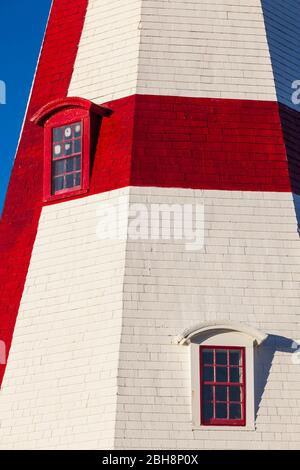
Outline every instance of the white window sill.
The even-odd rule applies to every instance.
[[[254,426],[255,425],[251,426],[247,425],[249,426],[193,426],[192,431],[246,431],[251,432],[256,431],[256,427]]]

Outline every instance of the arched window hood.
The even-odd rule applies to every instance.
[[[113,113],[110,109],[100,105],[98,105],[86,99],[78,97],[68,97],[54,100],[48,103],[42,107],[32,116],[31,121],[37,125],[44,126],[45,123],[52,115],[64,110],[74,108],[85,110],[91,114],[95,114],[99,116],[109,116]]]
[[[262,344],[266,339],[268,335],[252,327],[239,323],[233,322],[222,321],[218,322],[199,323],[183,331],[180,335],[175,338],[174,343],[184,345],[190,344],[193,338],[200,337],[206,335],[206,337],[209,332],[213,335],[224,332],[235,332],[242,333],[252,338],[254,345],[258,346]]]

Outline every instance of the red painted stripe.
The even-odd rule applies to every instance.
[[[0,228],[0,253],[1,257],[0,274],[0,340],[5,341],[7,349],[9,349],[31,255],[32,249],[36,234],[42,203],[43,136],[43,130],[28,121],[34,112],[53,99],[66,96],[71,78],[88,2],[87,0],[77,0],[76,5],[68,0],[54,0],[41,56],[38,67],[24,127],[8,190]],[[0,385],[6,368],[0,364]]]
[[[137,99],[135,121],[134,156],[132,168],[132,184],[206,189],[260,191],[291,191],[286,156],[277,102],[269,102],[223,99],[158,97],[140,96]]]
[[[105,104],[114,110],[112,117],[103,121],[98,142],[91,182],[91,193],[96,193],[129,185],[192,188],[201,189],[290,192],[291,188],[286,152],[277,102],[250,101],[240,100],[137,95]]]

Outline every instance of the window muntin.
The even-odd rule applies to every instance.
[[[245,425],[245,348],[235,347],[211,346],[202,346],[200,349],[200,368],[201,408],[201,423],[205,425]]]
[[[83,124],[81,121],[71,124],[53,128],[52,133],[52,195],[60,194],[60,193],[80,188],[82,179],[82,146]]]

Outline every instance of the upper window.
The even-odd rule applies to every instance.
[[[205,425],[236,425],[245,426],[245,348],[216,346],[214,347],[203,347],[200,347],[200,366],[201,376],[200,380],[201,388],[201,422]]]
[[[52,194],[54,195],[63,192],[81,188],[82,184],[82,135],[83,123],[80,121],[73,124],[60,127],[53,128],[52,133]]]
[[[97,132],[93,131],[98,128],[102,117],[112,114],[110,110],[101,106],[96,105],[85,99],[79,98],[67,98],[54,101],[48,104],[42,108],[33,116],[32,121],[44,128],[44,201],[49,201],[78,195],[88,191],[90,180],[91,143],[93,137],[97,138]]]

